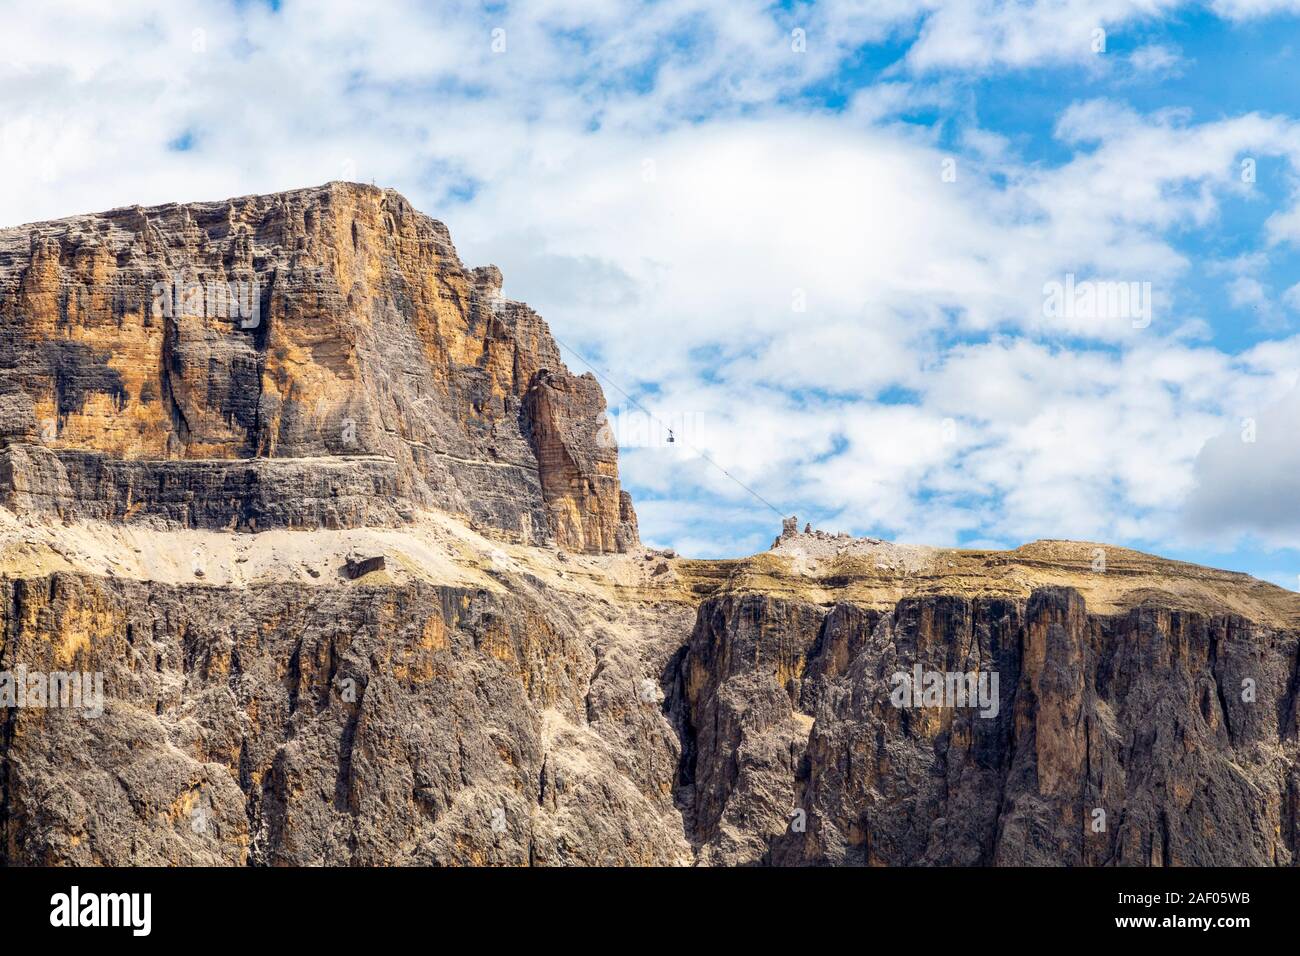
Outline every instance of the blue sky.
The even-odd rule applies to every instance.
[[[1300,336],[1300,0],[1097,0],[829,3],[555,0],[528,3],[385,3],[359,17],[350,3],[146,2],[129,21],[86,2],[10,9],[0,47],[0,220],[16,223],[127,204],[220,198],[349,178],[393,187],[448,225],[466,263],[500,265],[507,295],[533,304],[561,340],[601,369],[646,540],[700,556],[761,551],[780,527],[771,505],[824,528],[930,544],[1009,547],[1040,537],[1064,537],[1118,544],[1253,573],[1295,589],[1300,571]],[[1104,311],[1048,315],[1047,288],[1074,281],[1150,288],[1150,319]],[[671,446],[620,389],[675,431]]]

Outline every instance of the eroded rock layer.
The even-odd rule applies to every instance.
[[[685,655],[680,693],[687,753],[681,786],[693,809],[693,834],[702,858],[712,863],[903,865],[1291,865],[1300,846],[1300,766],[1297,762],[1297,631],[1261,626],[1241,618],[1145,607],[1114,615],[1092,615],[1074,588],[1041,588],[1022,601],[941,596],[906,598],[886,613],[845,603],[825,608],[752,594],[705,601]],[[899,707],[892,698],[895,673],[911,677],[918,666],[926,673],[999,675],[987,707]]]
[[[217,202],[128,209],[0,231],[0,499],[11,508],[116,520],[153,517],[191,527],[351,527],[407,521],[414,506],[455,512],[521,540],[589,552],[635,545],[635,517],[618,484],[615,446],[601,439],[604,401],[595,379],[570,375],[543,320],[525,306],[502,298],[500,271],[462,267],[445,228],[392,191],[338,182],[315,189]],[[300,508],[277,505],[284,498],[306,501]]]
[[[43,580],[6,581],[0,594],[6,608],[5,661],[23,661],[29,672],[102,671],[108,705],[99,717],[75,709],[13,708],[0,727],[4,761],[0,782],[0,858],[11,864],[135,865],[674,864],[690,858],[667,779],[678,760],[677,741],[657,706],[627,706],[618,684],[633,685],[635,661],[596,652],[577,626],[581,614],[548,605],[523,581],[513,593],[479,588],[365,584],[349,589],[278,585],[245,590],[237,602],[223,589],[112,581],[57,574]]]

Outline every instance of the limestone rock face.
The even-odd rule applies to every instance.
[[[552,605],[522,580],[512,594],[475,588],[383,584],[342,588],[276,585],[238,593],[206,586],[174,586],[57,574],[44,581],[4,581],[0,588],[8,634],[3,660],[43,674],[76,667],[104,673],[106,708],[97,718],[74,709],[8,708],[0,725],[0,863],[51,865],[436,865],[678,864],[691,858],[667,778],[679,759],[675,738],[657,703],[633,695],[636,662],[591,645],[579,629],[580,614]]]
[[[407,521],[412,507],[442,507],[521,541],[585,551],[625,549],[636,544],[635,518],[619,487],[614,443],[595,444],[605,405],[595,380],[568,375],[545,323],[525,306],[502,298],[500,272],[493,267],[469,270],[460,263],[446,229],[392,191],[336,182],[319,188],[218,202],[128,209],[0,231],[0,500],[17,509],[45,508],[60,515],[126,520],[151,516],[187,527],[351,527]]]
[[[525,419],[529,424],[529,437],[539,464],[549,523],[564,547],[594,553],[630,550],[638,541],[636,520],[629,495],[620,490],[616,447],[610,430],[605,423],[605,401],[598,382],[589,374],[580,377],[543,371],[537,375],[525,398]]]
[[[1106,616],[1090,615],[1080,594],[1071,588],[1042,588],[1022,602],[941,596],[905,599],[886,612],[841,603],[827,609],[754,595],[705,601],[683,661],[679,697],[686,758],[680,787],[700,859],[717,864],[986,865],[1289,865],[1300,851],[1300,725],[1296,716],[1298,631],[1263,627],[1241,618],[1151,607]],[[934,673],[997,673],[995,707],[899,707],[891,698],[893,674],[913,675],[916,667]]]

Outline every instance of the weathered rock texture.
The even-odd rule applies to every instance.
[[[338,182],[315,189],[217,202],[128,209],[0,231],[0,501],[17,510],[41,509],[66,517],[121,519],[154,516],[188,527],[352,527],[409,521],[412,507],[439,507],[536,544],[552,540],[577,552],[623,549],[636,545],[636,519],[618,484],[616,447],[600,440],[605,402],[593,377],[568,374],[544,322],[524,305],[502,299],[500,271],[462,267],[446,229],[392,191]]]
[[[1292,864],[1300,844],[1296,633],[1237,618],[1143,606],[1118,615],[1091,615],[1077,590],[1041,587],[1022,602],[949,596],[906,598],[886,613],[843,603],[827,609],[755,595],[709,599],[703,606],[685,658],[681,696],[687,743],[683,788],[693,808],[693,837],[704,860],[715,863],[906,865],[1255,865]],[[975,708],[899,708],[890,701],[891,674],[912,672],[918,662],[925,671],[999,674],[997,714],[986,718]]]
[[[678,759],[677,742],[657,706],[617,692],[635,676],[616,660],[593,679],[597,657],[572,612],[552,606],[523,581],[512,593],[424,584],[321,589],[279,584],[246,590],[235,603],[226,590],[56,575],[42,580],[6,581],[0,594],[7,612],[4,658],[47,673],[76,668],[104,672],[109,706],[99,719],[71,710],[14,708],[3,726],[4,770],[0,792],[1,856],[10,864],[672,864],[690,854],[666,783]]]
[[[44,864],[1283,865],[1300,861],[1300,596],[1246,577],[1091,544],[1040,541],[1009,552],[943,550],[816,532],[790,519],[769,553],[735,561],[694,561],[640,548],[595,379],[568,375],[540,318],[499,298],[499,274],[461,268],[442,229],[390,191],[335,185],[279,196],[114,213],[0,232],[0,864]],[[259,284],[258,320],[152,310],[148,290],[171,273]],[[998,677],[989,708],[949,702],[902,708],[890,694],[916,670]],[[5,679],[56,673],[102,676],[103,709],[5,703]]]

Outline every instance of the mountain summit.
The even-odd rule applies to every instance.
[[[436,506],[502,532],[510,539],[594,554],[636,546],[636,515],[618,480],[616,447],[597,439],[606,406],[595,378],[569,374],[545,323],[526,306],[503,299],[497,268],[464,268],[443,225],[416,211],[395,191],[333,182],[318,188],[216,202],[130,208],[0,231],[0,326],[3,330],[0,498],[15,508],[114,520],[152,516],[181,527],[263,530],[271,527],[344,528],[404,522],[415,508]]]

